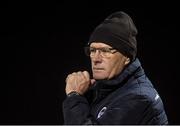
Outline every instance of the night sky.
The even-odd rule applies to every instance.
[[[106,18],[110,13],[117,11],[123,11],[129,14],[132,18],[137,27],[138,31],[137,42],[138,40],[138,56],[147,75],[150,79],[159,93],[164,103],[165,108],[170,124],[180,124],[180,105],[178,96],[179,94],[179,80],[178,76],[179,58],[179,40],[180,36],[179,25],[179,8],[176,8],[175,3],[166,3],[161,4],[144,2],[140,4],[136,3],[131,3],[105,2],[100,3],[89,1],[74,2],[66,0],[66,2],[62,1],[43,1],[39,2],[35,1],[7,1],[1,4],[1,74],[1,101],[0,124],[63,124],[62,107],[62,102],[65,98],[65,79],[68,74],[74,71],[85,70],[90,71],[90,65],[88,57],[85,56],[83,48],[86,44],[90,35],[94,28]]]

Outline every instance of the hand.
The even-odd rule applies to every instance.
[[[66,79],[66,87],[65,91],[66,89],[66,94],[71,93],[69,92],[75,91],[82,95],[88,90],[90,85],[94,83],[95,81],[94,79],[90,80],[90,76],[88,72],[86,71],[82,71],[84,72],[78,71],[80,72],[75,72],[71,74],[68,75]]]

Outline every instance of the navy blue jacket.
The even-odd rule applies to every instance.
[[[163,105],[163,103],[158,93],[154,88],[152,84],[145,74],[143,69],[138,59],[137,59],[128,66],[128,67],[123,70],[120,75],[110,80],[105,80],[97,81],[95,85],[83,96],[76,95],[68,97],[64,100],[63,104],[64,124],[123,124],[164,124],[168,124],[167,117]]]

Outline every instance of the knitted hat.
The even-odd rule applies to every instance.
[[[121,53],[131,59],[131,61],[135,59],[137,51],[137,46],[136,37],[137,33],[138,33],[135,25],[133,22],[133,21],[129,15],[121,11],[117,12],[116,12],[107,17],[101,24],[97,26],[91,35],[89,41],[88,40],[88,45],[89,45],[94,42],[101,42],[107,44],[116,49]]]

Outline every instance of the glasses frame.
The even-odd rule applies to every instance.
[[[101,56],[106,58],[110,56],[110,54],[113,54],[117,52],[117,50],[115,48],[109,47],[96,48],[87,46],[85,48],[84,46],[85,53],[87,56],[94,57],[96,53],[96,51],[99,51],[99,53]],[[94,48],[94,53],[93,51]],[[92,54],[93,53],[95,54]]]

